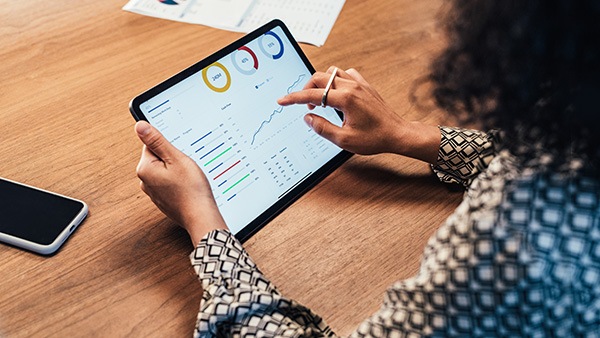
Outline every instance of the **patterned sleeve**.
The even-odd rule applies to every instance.
[[[433,170],[441,181],[447,183],[457,183],[462,185],[468,187],[474,178],[478,176],[481,172],[485,170],[495,155],[495,144],[498,137],[498,131],[493,131],[487,134],[479,131],[454,128],[440,126],[441,136],[441,142],[436,165],[432,165]]]
[[[334,334],[321,318],[305,307],[296,302],[281,295],[274,285],[264,276],[236,238],[228,230],[214,230],[204,237],[190,257],[194,268],[202,284],[203,294],[194,337],[248,336],[317,337],[334,337]]]

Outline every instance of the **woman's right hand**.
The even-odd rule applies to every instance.
[[[437,127],[407,121],[398,116],[381,97],[355,69],[344,71],[338,69],[337,73],[327,97],[327,105],[336,108],[344,113],[344,120],[341,127],[335,125],[315,114],[306,114],[305,119],[306,123],[317,133],[342,148],[354,153],[366,155],[387,152],[395,153],[423,160],[431,163],[435,163],[440,142],[440,133]],[[324,89],[335,67],[331,67],[327,72],[316,72],[301,91],[295,92],[287,95],[278,100],[279,105],[306,104],[312,109],[320,104]]]

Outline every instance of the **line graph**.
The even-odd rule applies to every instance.
[[[265,126],[269,124],[273,120],[274,116],[283,112],[284,108],[283,106],[279,106],[277,109],[273,110],[268,119],[262,121],[260,125],[254,133],[252,138],[251,145],[253,145],[256,140],[256,137]],[[298,77],[286,90],[287,94],[290,94],[294,89],[306,76],[306,74],[300,74]]]
[[[287,90],[287,94],[290,94],[293,89],[294,89],[306,75],[307,74],[300,74],[298,78]]]

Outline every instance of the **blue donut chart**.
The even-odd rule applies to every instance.
[[[259,39],[259,46],[262,52],[268,57],[270,57],[276,60],[282,57],[284,53],[284,47],[283,42],[279,36],[275,33],[271,31],[269,31],[262,35]],[[273,54],[266,50],[265,46],[263,44],[263,40],[265,36],[270,36],[274,37],[277,41],[279,45],[279,51],[277,54]]]

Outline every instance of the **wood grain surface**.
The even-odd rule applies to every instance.
[[[193,248],[185,233],[163,216],[140,190],[135,171],[141,147],[133,131],[134,121],[127,110],[130,98],[242,36],[238,33],[151,18],[122,11],[125,0],[4,1],[0,9],[0,176],[82,199],[90,205],[90,215],[56,255],[47,258],[0,244],[0,337],[191,337],[202,291],[187,257]],[[261,269],[283,292],[321,314],[339,335],[347,335],[380,306],[385,289],[394,281],[411,276],[417,271],[422,250],[429,236],[454,209],[463,196],[438,183],[426,164],[394,155],[355,156],[244,244]],[[326,44],[320,48],[302,45],[316,69],[324,70],[331,65],[357,69],[404,118],[437,124],[447,120],[440,111],[417,108],[409,99],[409,93],[443,43],[436,21],[440,0],[347,0]]]

